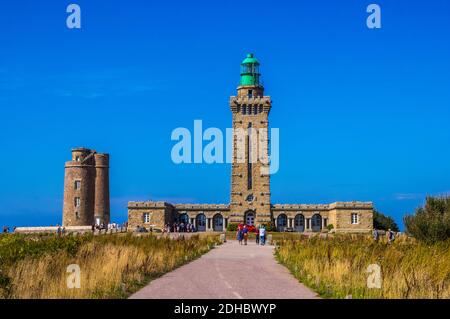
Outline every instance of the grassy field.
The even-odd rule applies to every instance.
[[[315,237],[310,239],[292,240],[282,240],[277,243],[276,256],[279,262],[287,267],[295,277],[324,297],[337,298],[345,298],[350,295],[354,298],[450,298],[450,241],[442,242],[430,245],[417,242],[409,238],[402,238],[389,245],[384,242],[375,243],[370,238],[362,236],[349,236],[341,235],[326,239]],[[371,264],[379,265],[381,272],[381,288],[368,288],[367,281],[370,274],[374,268]]]
[[[150,235],[138,237],[126,234],[94,236],[90,235],[76,236],[67,236],[59,239],[54,235],[28,235],[10,234],[0,236],[0,298],[122,298],[126,297],[153,279],[167,272],[204,254],[220,242],[218,235],[204,236],[197,236],[184,240],[171,240]],[[72,264],[80,265],[81,285],[79,289],[68,289],[67,284],[67,279],[69,275],[66,268]]]

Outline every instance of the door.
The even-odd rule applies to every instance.
[[[214,216],[213,221],[213,227],[214,231],[223,231],[223,217],[220,215],[218,214]]]
[[[252,212],[248,212],[246,213],[245,224],[249,226],[254,226],[255,220],[255,214]]]
[[[196,217],[196,225],[197,231],[201,232],[206,231],[206,216],[203,214],[201,214]]]
[[[277,219],[277,230],[281,232],[284,231],[287,226],[287,216],[284,214],[280,214]]]
[[[304,232],[305,226],[305,220],[303,215],[301,214],[297,214],[295,217],[294,221],[294,225],[295,231],[300,232]]]
[[[321,227],[322,219],[320,215],[318,214],[316,214],[312,216],[311,223],[312,221],[311,227],[313,232],[319,232],[321,231]]]

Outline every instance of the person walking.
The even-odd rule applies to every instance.
[[[247,245],[248,237],[248,229],[247,225],[244,225],[243,231],[242,229],[243,235],[244,245]]]
[[[395,233],[389,228],[386,234],[388,240],[388,244],[390,244],[394,242],[395,238]]]
[[[263,226],[261,226],[259,232],[260,239],[260,243],[261,245],[265,245],[265,236],[266,232],[265,231],[265,227]]]
[[[373,238],[375,242],[378,242],[379,238],[379,233],[377,229],[375,227],[373,230]]]
[[[243,235],[242,229],[239,227],[238,226],[237,235],[236,233],[237,239],[240,245],[242,245]]]
[[[260,241],[259,240],[260,237],[259,236],[259,228],[255,228],[255,237],[256,243],[258,246]]]

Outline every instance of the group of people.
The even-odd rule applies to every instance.
[[[394,231],[393,231],[389,228],[385,233],[388,244],[394,243],[396,235]],[[373,237],[374,241],[378,241],[380,237],[380,234],[378,229],[374,228],[373,231]]]
[[[3,233],[9,233],[10,229],[8,226],[3,226]],[[16,227],[12,228],[15,230]]]
[[[128,225],[128,223],[126,222],[122,224],[121,225],[117,223],[109,223],[107,224],[103,223],[97,224],[93,224],[91,227],[93,233],[95,233],[95,231],[102,232],[100,231],[105,230],[105,232],[110,231],[110,230],[113,231],[124,229],[126,229]]]
[[[175,223],[171,225],[170,224],[166,224],[163,230],[163,233],[172,233],[170,232],[177,233],[181,233],[188,232],[186,233],[196,232],[197,230],[194,224],[190,223],[187,223],[182,222],[178,223]]]
[[[62,228],[58,223],[57,226],[57,233],[58,237],[64,236],[66,233],[66,229],[63,225]]]
[[[266,231],[264,226],[256,227],[250,227],[247,225],[239,224],[238,227],[236,235],[238,241],[240,245],[247,245],[249,234],[249,233],[253,232],[255,233],[256,243],[258,245],[265,245],[266,235]]]

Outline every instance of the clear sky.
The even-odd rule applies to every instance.
[[[373,201],[377,209],[401,221],[402,216],[424,202],[425,196],[450,192],[450,58],[450,1],[373,0],[257,1],[86,1],[17,1],[1,2],[0,11],[0,225],[47,225],[61,222],[64,170],[64,162],[69,160],[71,147],[86,146],[111,155],[111,203],[113,221],[125,221],[127,212],[126,203],[130,200],[166,200],[172,202],[229,203],[230,164],[176,165],[171,161],[171,131],[178,127],[193,128],[194,119],[202,119],[204,127],[230,128],[229,96],[234,95],[239,79],[239,65],[247,52],[253,52],[260,61],[266,92],[274,100],[269,124],[280,129],[280,171],[271,178],[272,203],[323,203],[352,200]],[[366,27],[366,6],[371,3],[380,4],[382,11],[382,29],[371,30]],[[66,8],[71,2],[81,6],[82,30],[66,28]]]

